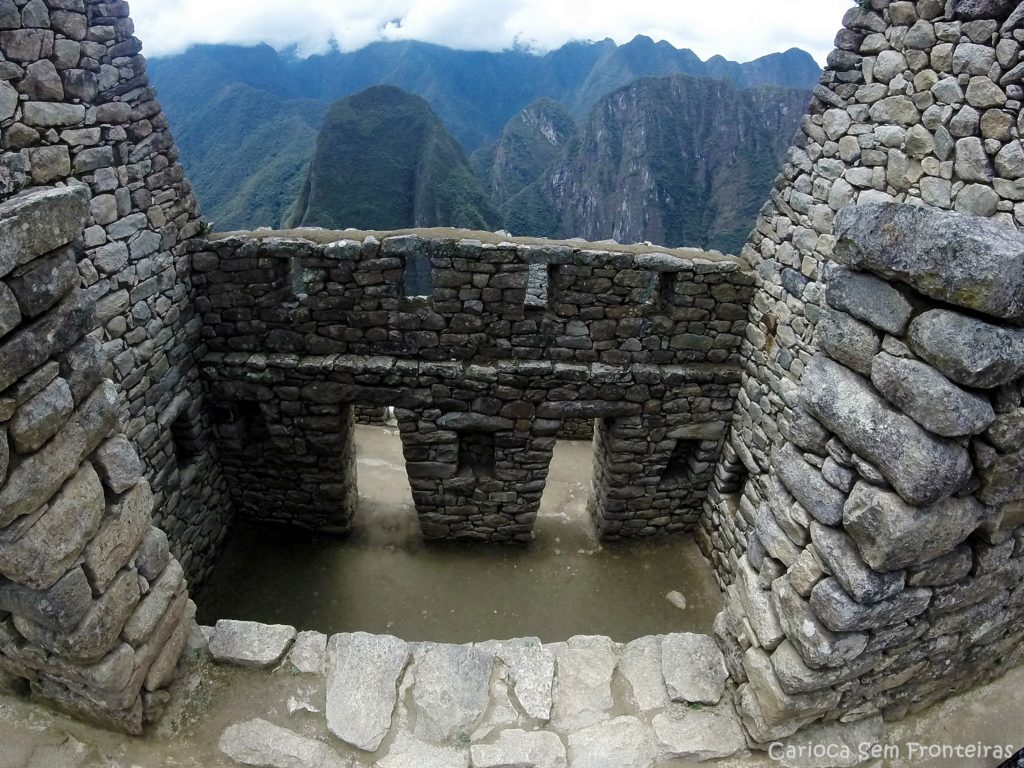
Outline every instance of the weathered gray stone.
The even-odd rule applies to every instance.
[[[528,717],[544,721],[548,720],[551,716],[555,666],[555,654],[550,648],[545,647],[538,638],[519,638],[506,641],[489,641],[476,644],[481,650],[495,654],[508,670],[510,685],[521,708]]]
[[[905,574],[902,570],[879,574],[865,564],[853,540],[843,530],[820,525],[816,522],[811,524],[811,533],[815,548],[824,563],[846,591],[859,603],[875,603],[892,597],[901,592],[905,585]]]
[[[651,740],[642,723],[635,717],[623,716],[579,730],[569,735],[569,768],[650,768],[653,750]]]
[[[95,305],[83,291],[77,291],[66,298],[55,308],[31,324],[23,325],[0,344],[0,391],[4,390],[23,376],[36,369],[49,358],[64,352],[73,346],[91,327],[95,314]]]
[[[325,743],[307,738],[262,719],[255,719],[229,726],[220,737],[218,744],[220,751],[237,763],[262,768],[350,768],[353,764],[350,760],[341,758]]]
[[[142,480],[131,489],[112,502],[98,532],[86,548],[84,554],[84,567],[93,585],[103,590],[122,567],[129,562],[150,527],[153,504],[153,495],[148,481]]]
[[[7,281],[18,302],[22,315],[27,318],[34,318],[49,309],[76,287],[79,281],[74,254],[70,249],[64,249],[55,255],[32,262],[15,272]]]
[[[949,6],[953,18],[967,21],[981,19],[990,19],[1003,20],[1014,8],[1016,4],[1013,0],[950,0]]]
[[[102,443],[92,455],[92,461],[104,484],[115,494],[123,493],[137,484],[142,477],[142,464],[134,447],[122,433]]]
[[[326,714],[329,731],[339,738],[365,751],[376,751],[389,731],[397,698],[398,682],[410,658],[411,650],[408,644],[394,637],[357,633],[335,635],[330,638],[327,649],[327,703]]]
[[[150,636],[160,620],[166,613],[169,607],[184,585],[184,572],[177,560],[171,560],[163,572],[150,586],[150,590],[142,599],[122,631],[122,637],[133,646],[138,646]]]
[[[836,632],[845,632],[869,630],[898,624],[921,614],[927,609],[932,593],[930,589],[920,588],[908,588],[894,596],[871,604],[858,603],[846,593],[836,579],[830,578],[819,583],[812,592],[810,605],[825,626]]]
[[[808,693],[821,690],[855,678],[868,669],[878,660],[877,654],[873,655],[865,654],[850,664],[835,668],[822,668],[814,669],[808,666],[792,642],[787,640],[779,646],[771,656],[772,665],[783,689],[790,694]]]
[[[61,376],[69,383],[75,402],[79,403],[90,394],[105,376],[106,355],[101,344],[94,339],[87,336],[65,353],[57,356]]]
[[[623,650],[619,664],[619,670],[629,685],[637,708],[645,712],[664,708],[669,704],[669,698],[664,675],[662,669],[662,636],[645,636],[627,644]]]
[[[104,593],[92,603],[81,622],[69,633],[57,632],[40,625],[25,617],[15,615],[14,622],[19,632],[32,643],[74,661],[97,663],[112,650],[117,643],[119,635],[140,599],[140,589],[136,572],[126,570],[121,572]]]
[[[854,319],[845,313],[826,308],[822,312],[817,328],[818,337],[822,347],[832,358],[852,369],[865,375],[869,374],[872,360],[881,348],[881,340],[876,332],[869,326]]]
[[[256,668],[269,668],[279,664],[291,646],[296,635],[296,631],[293,627],[282,625],[265,625],[252,622],[231,620],[219,620],[216,625],[209,646],[210,655],[216,662]]]
[[[25,264],[42,255],[68,244],[81,233],[88,211],[89,189],[83,185],[74,185],[69,187],[33,192],[0,204],[0,277],[5,276],[17,266]]]
[[[469,768],[469,752],[449,746],[438,746],[418,739],[406,733],[402,732],[390,748],[387,755],[376,763],[376,768]]]
[[[1024,316],[1024,236],[998,222],[968,217],[924,207],[896,204],[875,204],[846,208],[837,214],[835,223],[836,245],[835,258],[857,269],[868,270],[887,278],[904,282],[927,296],[1001,318],[1018,319]]]
[[[718,704],[723,696],[728,675],[722,653],[710,636],[687,633],[666,635],[662,640],[662,669],[668,694],[673,701],[710,705]]]
[[[829,305],[883,331],[899,336],[903,335],[911,319],[913,308],[907,300],[895,287],[873,275],[835,266],[828,272],[826,298]]]
[[[1018,450],[1006,455],[1000,455],[983,441],[976,441],[971,445],[975,465],[981,484],[976,496],[982,503],[992,505],[1002,505],[1019,501],[1024,499],[1024,450]]]
[[[574,730],[586,727],[609,718],[614,702],[612,691],[612,679],[618,660],[612,650],[595,645],[570,645],[558,648],[556,652],[556,675],[554,689],[552,720],[556,727],[566,730]]]
[[[791,586],[787,578],[783,577],[773,583],[772,592],[781,622],[788,638],[796,648],[807,665],[816,669],[826,667],[844,667],[864,653],[868,642],[868,635],[861,633],[836,633],[824,626],[812,610],[810,606]]]
[[[164,532],[152,526],[143,538],[142,542],[136,552],[135,560],[136,566],[141,576],[151,581],[158,577],[164,570],[170,559],[168,538]]]
[[[73,410],[74,404],[70,388],[65,380],[56,378],[40,392],[19,408],[8,427],[16,452],[23,454],[33,453],[43,446],[66,422]]]
[[[502,732],[493,744],[474,744],[470,749],[470,761],[472,768],[507,768],[514,766],[525,768],[565,768],[567,764],[565,747],[557,734],[541,731],[530,732],[515,729]]]
[[[855,487],[847,503],[844,518],[845,527],[857,544],[863,558],[874,570],[891,571],[923,564],[950,552],[982,524],[994,512],[971,497],[947,499],[930,506],[918,507],[909,505],[899,496],[860,481]]]
[[[71,571],[50,588],[45,590],[34,590],[0,578],[0,610],[23,616],[47,628],[61,632],[70,632],[83,620],[92,604],[92,592],[84,571],[79,567]]]
[[[936,309],[922,314],[911,323],[909,334],[910,345],[914,352],[954,381],[965,386],[988,389],[997,387],[1018,377],[1024,368],[1024,330],[1003,327],[951,311]]]
[[[489,700],[490,679],[495,655],[470,646],[425,643],[415,648],[411,673],[416,683],[412,693],[417,715],[414,733],[419,737],[441,742],[453,739],[461,733],[471,733],[474,725],[485,713]]]
[[[918,361],[899,358],[883,353],[874,358],[871,369],[871,379],[876,388],[894,405],[932,433],[947,437],[956,437],[984,432],[997,417],[990,402],[980,395],[963,390],[931,367]]]
[[[757,700],[760,714],[769,728],[782,728],[778,735],[789,735],[806,722],[817,718],[833,709],[839,702],[840,694],[830,689],[800,694],[789,694],[783,689],[767,654],[761,648],[751,647],[744,655],[744,668],[747,674],[749,690]]]
[[[98,528],[104,509],[103,489],[92,466],[86,462],[39,514],[26,517],[0,533],[0,573],[14,581],[36,590],[48,590],[61,579],[81,553]]]
[[[841,521],[845,495],[826,481],[817,469],[805,461],[792,446],[786,445],[773,454],[773,465],[779,478],[796,500],[816,519],[828,525],[835,525]]]
[[[759,540],[770,555],[788,567],[799,557],[800,546],[794,542],[781,526],[769,504],[761,504],[755,512],[754,530]]]
[[[21,323],[21,313],[16,299],[14,295],[4,282],[0,282],[0,339],[14,329]]]
[[[907,575],[907,585],[914,587],[939,587],[954,584],[969,575],[973,566],[973,555],[970,546],[960,546],[952,552],[929,561],[910,570]]]
[[[731,706],[711,710],[689,711],[673,714],[657,714],[652,722],[658,755],[663,758],[672,759],[681,758],[702,761],[731,757],[746,748],[746,739],[742,727]]]
[[[118,392],[109,380],[99,387],[72,416],[62,430],[38,452],[27,458],[11,472],[6,486],[0,489],[0,527],[7,525],[19,517],[37,510],[55,494],[67,479],[77,471],[81,462],[116,427]]]
[[[948,496],[965,485],[973,471],[970,458],[963,446],[931,435],[910,418],[894,409],[878,396],[865,379],[823,356],[816,356],[804,372],[802,397],[805,407],[840,438],[848,447],[877,467],[896,491],[910,503],[926,504]]]
[[[763,590],[758,584],[757,575],[744,555],[740,560],[735,573],[739,599],[744,609],[745,616],[750,623],[761,645],[770,650],[774,649],[784,640],[786,636],[770,592]]]
[[[295,670],[302,674],[323,675],[326,669],[327,647],[329,638],[325,634],[313,631],[299,631],[288,655],[287,660]]]

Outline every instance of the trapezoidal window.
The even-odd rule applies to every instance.
[[[459,434],[459,454],[458,475],[465,477],[475,477],[479,479],[495,478],[495,436],[493,432],[464,432]]]
[[[269,438],[269,432],[264,415],[258,403],[254,402],[233,402],[217,404],[211,409],[214,424],[219,436],[223,439],[236,441],[243,445],[263,441]]]
[[[171,440],[176,463],[179,469],[183,469],[195,463],[202,451],[204,442],[197,416],[191,416],[187,408],[175,419],[171,426]]]
[[[694,464],[697,460],[701,444],[700,440],[678,439],[668,460],[660,482],[661,486],[677,485],[693,475],[695,470]]]

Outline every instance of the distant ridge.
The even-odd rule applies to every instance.
[[[332,52],[301,59],[266,45],[248,47],[202,44],[180,55],[149,61],[150,78],[169,117],[183,161],[206,215],[221,229],[279,226],[304,183],[317,132],[330,104],[374,85],[389,84],[423,97],[467,153],[496,143],[509,120],[538,99],[546,98],[563,105],[577,122],[584,121],[597,100],[641,77],[677,74],[726,78],[740,87],[773,86],[811,90],[821,74],[811,55],[796,49],[740,64],[716,57],[704,63],[692,52],[641,36],[620,47],[610,40],[571,43],[541,56],[517,49],[497,53],[460,51],[414,41],[375,43],[353,53]]]

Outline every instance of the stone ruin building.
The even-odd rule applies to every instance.
[[[327,660],[329,726],[338,739],[373,753],[390,729],[397,680],[410,662],[428,720],[431,686],[477,686],[462,720],[438,716],[420,738],[446,740],[484,711],[491,668],[500,658],[524,715],[567,736],[571,753],[603,739],[672,744],[681,726],[661,711],[672,701],[721,705],[699,722],[736,710],[741,743],[763,744],[824,723],[861,724],[899,718],[1024,663],[1024,235],[1024,119],[1024,4],[1005,0],[872,0],[851,7],[788,159],[741,255],[520,241],[477,235],[268,232],[207,236],[122,0],[0,0],[0,599],[0,687],[131,735],[159,716],[195,621],[187,587],[204,581],[232,519],[240,515],[344,534],[356,504],[353,423],[384,406],[394,407],[422,533],[429,539],[528,541],[557,436],[595,434],[594,517],[606,539],[680,532],[696,537],[726,596],[713,636],[646,638],[622,649],[591,637],[549,647],[525,640],[457,648],[351,634],[330,638],[229,622],[213,631],[209,652],[226,658],[247,632],[277,648],[262,665],[291,654]],[[636,714],[609,719],[598,709],[616,666],[634,691]],[[569,690],[582,667],[607,673],[595,689]],[[473,747],[474,766],[489,764],[490,746]]]

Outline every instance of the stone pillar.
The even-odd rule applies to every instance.
[[[763,501],[755,506],[744,496],[740,510],[753,529],[726,609],[715,628],[739,681],[738,701],[749,733],[760,743],[780,738],[817,719],[862,718],[878,713],[897,718],[963,689],[993,679],[1024,659],[1024,447],[1024,237],[1001,223],[913,206],[876,204],[844,209],[837,215],[835,260],[825,273],[825,305],[816,330],[821,352],[808,363],[782,432],[788,438],[772,450],[769,470],[752,478]]]
[[[349,532],[358,501],[356,455],[354,441],[355,416],[352,405],[338,400],[332,393],[322,396],[323,389],[312,384],[300,391],[297,387],[270,387],[239,382],[218,382],[213,388],[215,429],[222,463],[236,509],[251,520],[290,524],[325,533],[344,535]]]
[[[0,205],[0,667],[9,687],[18,681],[38,699],[105,726],[140,734],[144,720],[156,716],[167,699],[165,692],[193,624],[195,606],[189,601],[182,567],[170,554],[166,535],[151,526],[153,495],[137,452],[122,431],[123,394],[108,378],[104,357],[88,353],[97,307],[90,295],[79,287],[78,255],[90,197],[86,186],[76,186],[32,193]]]
[[[433,409],[416,412],[396,408],[413,497],[425,538],[489,541],[530,541],[554,447],[557,423],[540,420],[524,428],[511,418],[459,411],[446,413]]]
[[[594,440],[594,491],[593,512],[599,536],[607,540],[645,536],[692,530],[700,519],[707,493],[719,456],[723,424],[718,422],[690,424],[688,412],[665,415],[628,416],[598,420]]]

